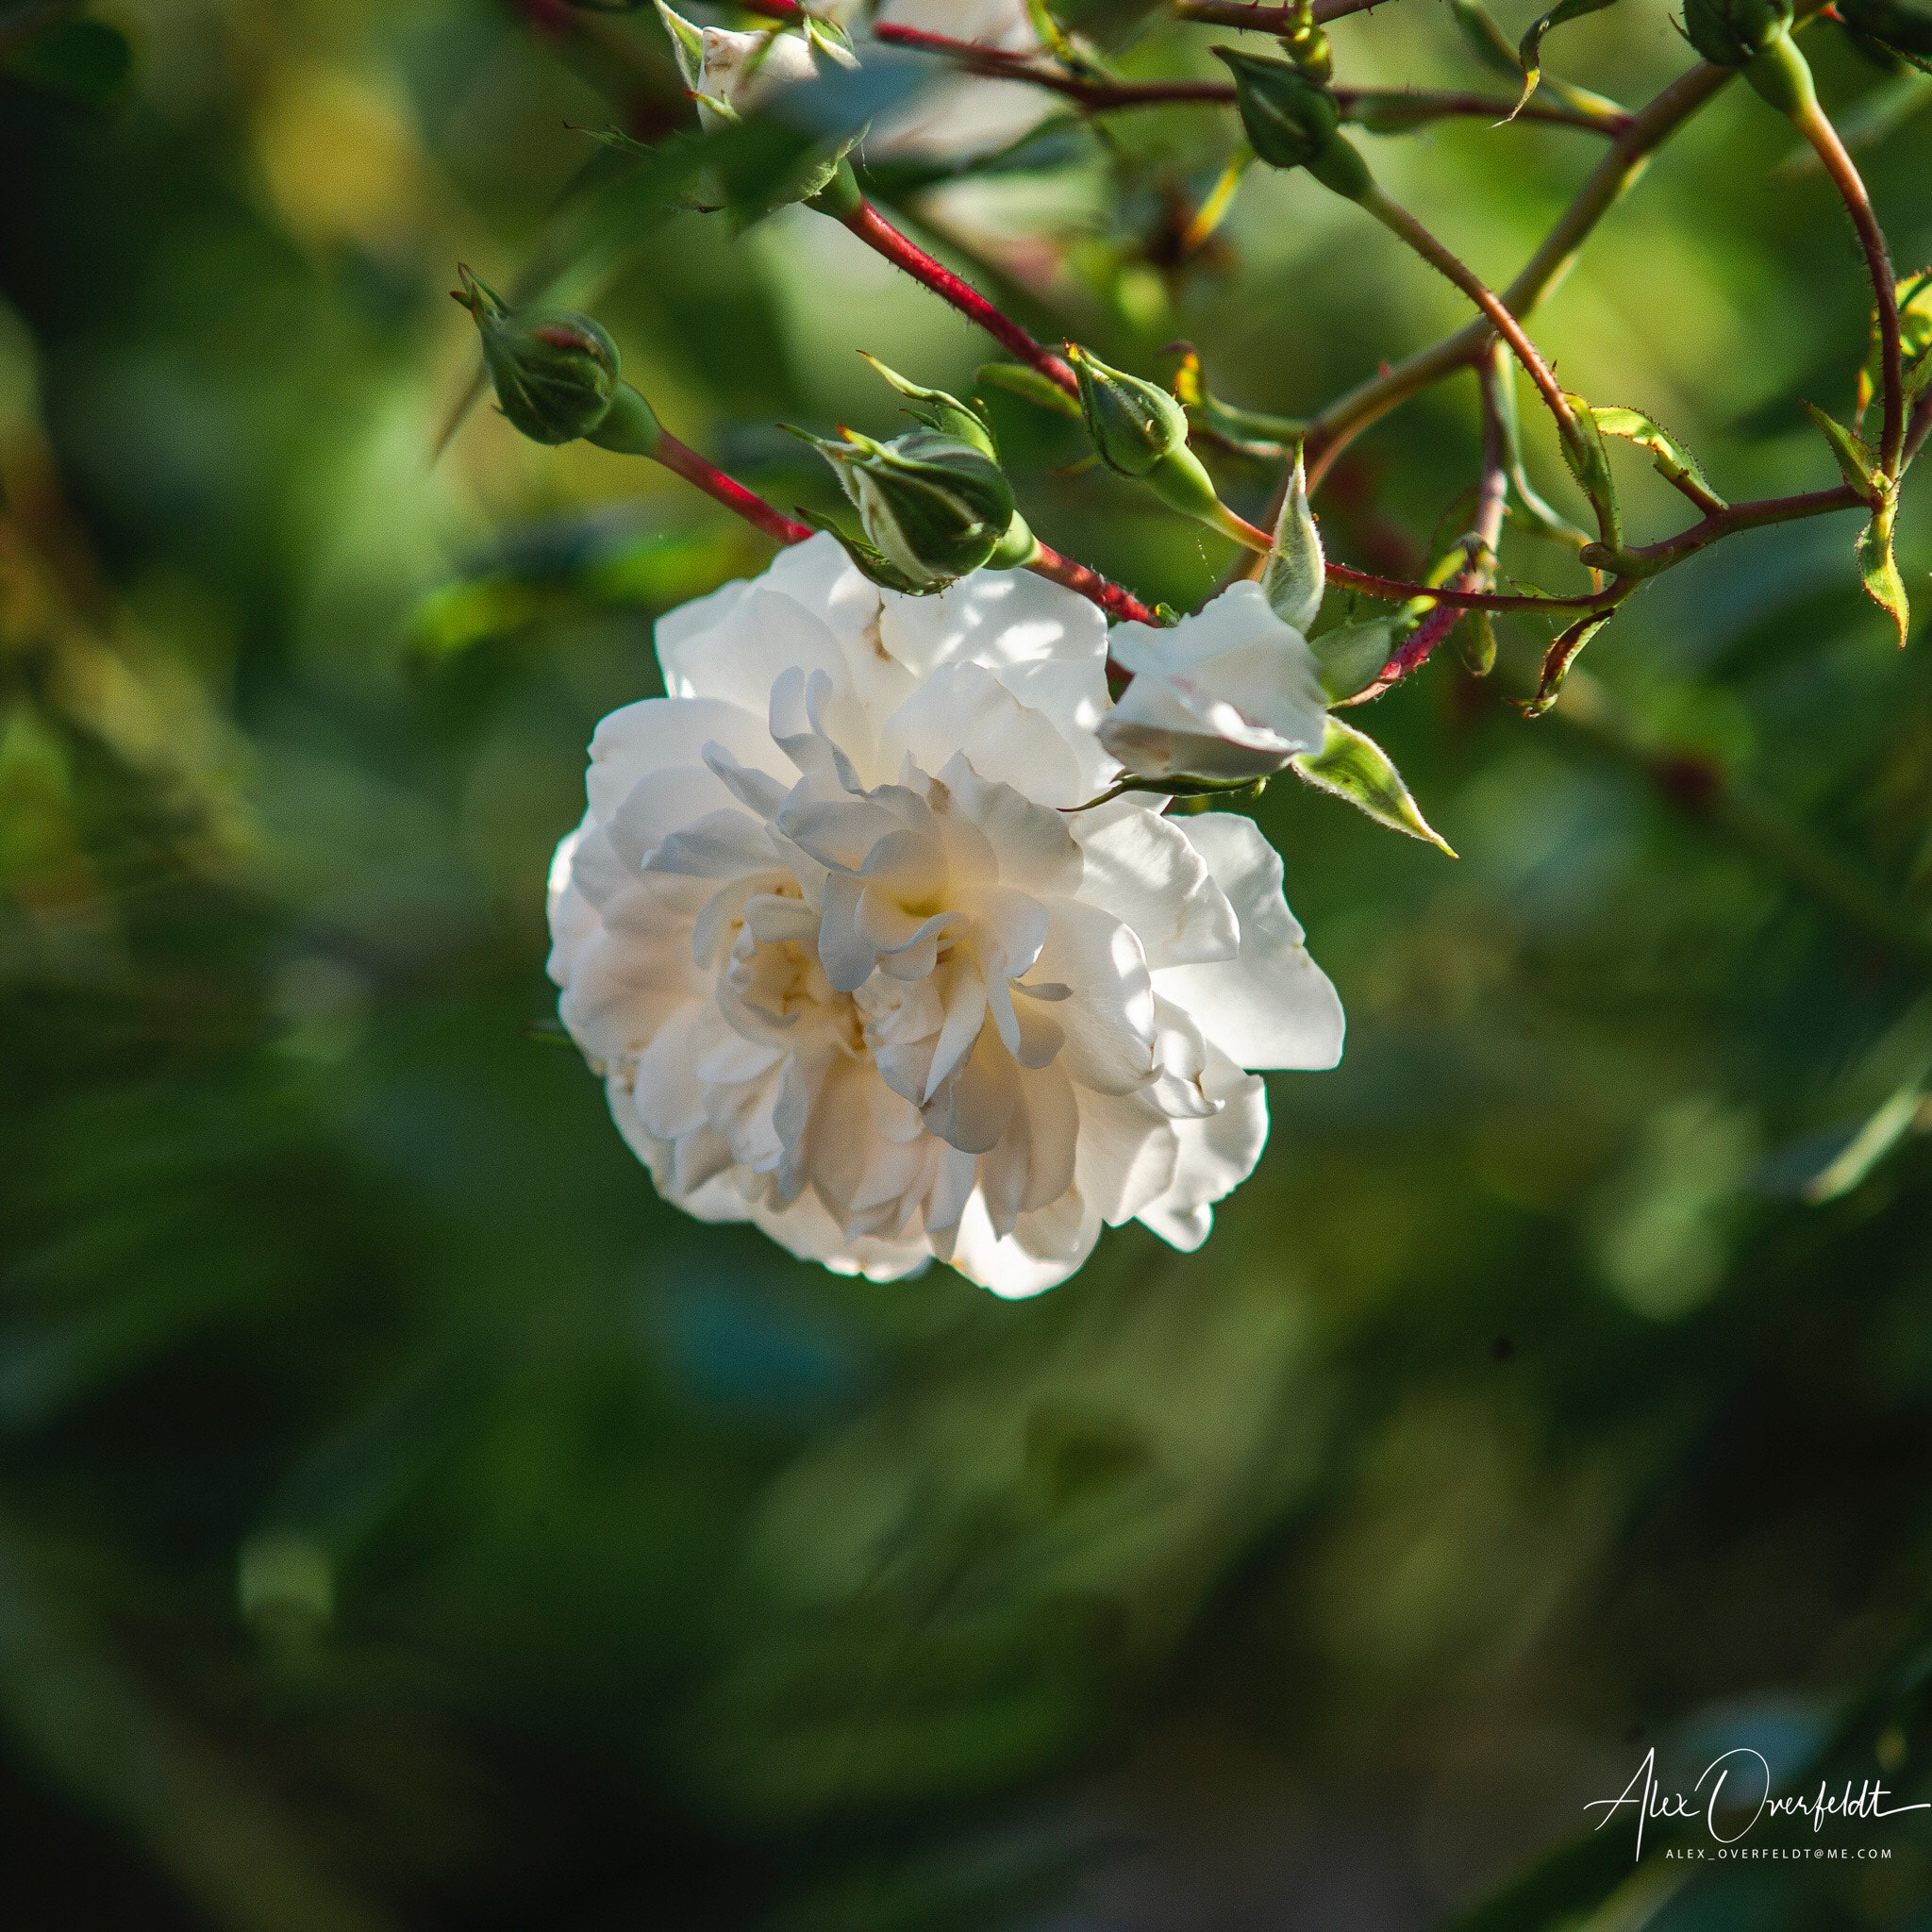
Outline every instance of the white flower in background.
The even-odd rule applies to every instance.
[[[679,68],[697,106],[701,124],[708,131],[743,117],[783,88],[817,77],[819,69],[813,44],[802,34],[778,29],[744,32],[697,25],[676,13],[664,0],[658,0],[658,11],[671,39]]]
[[[1295,754],[1320,750],[1324,742],[1326,708],[1315,658],[1302,634],[1274,613],[1260,586],[1244,580],[1221,592],[1198,613],[1165,630],[1129,622],[1115,628],[1109,643],[1115,661],[1135,675],[1125,693],[1101,723],[1098,734],[1107,750],[1130,772],[1156,778],[1185,774],[1213,779],[1254,778],[1278,772]]]
[[[784,87],[818,76],[827,61],[853,64],[836,33],[808,40],[807,33],[781,28],[743,31],[696,25],[659,0],[657,6],[704,126],[710,129],[749,113]],[[957,72],[937,63],[907,107],[889,111],[866,138],[871,153],[951,158],[991,152],[1014,142],[1056,110],[1054,97],[1041,90]],[[878,21],[935,32],[1008,51],[1031,54],[1041,50],[1022,0],[887,0],[874,17]],[[866,8],[848,4],[818,8],[814,11],[833,26],[864,37]]]
[[[762,577],[731,585],[658,621],[658,650],[670,697],[635,703],[602,721],[592,742],[587,818],[558,850],[549,906],[562,1020],[605,1080],[614,1119],[665,1196],[705,1221],[755,1223],[795,1254],[879,1279],[909,1275],[937,1255],[1002,1295],[1030,1294],[1071,1274],[1108,1225],[1138,1218],[1179,1248],[1202,1242],[1217,1202],[1252,1171],[1268,1131],[1263,1084],[1246,1068],[1326,1068],[1341,1054],[1343,1014],[1282,897],[1280,860],[1248,819],[1217,813],[1172,820],[1140,797],[1073,814],[1115,774],[1093,732],[1106,707],[1104,620],[1085,599],[1029,574],[982,571],[926,599],[878,591],[822,535],[781,555]]]
[[[1061,108],[1055,95],[1034,87],[957,72],[947,73],[934,60],[935,73],[907,108],[883,118],[867,142],[868,152],[942,159],[991,153],[1013,143]],[[1023,0],[885,0],[875,17],[880,22],[938,33],[1008,52],[1034,55],[1042,51]]]

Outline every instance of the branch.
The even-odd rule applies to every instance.
[[[1625,551],[1622,555],[1655,566],[1643,575],[1669,567],[1701,549],[1740,530],[1783,524],[1852,508],[1870,508],[1862,496],[1842,483],[1826,490],[1727,506],[1673,538]]]
[[[1887,476],[1896,482],[1907,432],[1901,337],[1895,275],[1885,238],[1858,170],[1829,119],[1814,102],[1791,116],[1835,184],[1857,229],[1872,283],[1877,317],[1882,373],[1883,425],[1879,465]]]
[[[1465,561],[1445,587],[1454,592],[1488,591],[1493,579],[1507,498],[1509,466],[1500,391],[1501,384],[1511,379],[1500,344],[1486,358],[1481,372],[1484,427],[1483,467],[1478,488],[1476,514],[1464,541]],[[1375,681],[1356,702],[1367,701],[1423,666],[1438,645],[1453,631],[1462,613],[1456,604],[1439,600],[1436,608],[1393,653]]]
[[[661,430],[651,458],[784,545],[796,544],[812,535],[811,528],[781,514],[740,483],[670,434]]]
[[[1499,296],[1511,314],[1524,319],[1564,278],[1591,230],[1644,171],[1654,151],[1732,78],[1732,71],[1700,62],[1640,110],[1612,144],[1520,274]],[[1358,386],[1330,405],[1310,425],[1307,447],[1308,488],[1313,489],[1350,441],[1399,404],[1457,370],[1477,364],[1493,332],[1486,317]]]
[[[1156,626],[1161,622],[1156,613],[1126,590],[1082,564],[1066,558],[1042,543],[1029,569],[1087,597],[1112,617]]]
[[[1174,16],[1183,21],[1279,35],[1301,24],[1297,8],[1245,4],[1245,0],[1173,0]],[[1314,22],[1319,25],[1370,9],[1381,0],[1315,0],[1310,11]]]
[[[885,44],[945,58],[979,76],[1041,87],[1094,111],[1172,104],[1232,105],[1237,97],[1231,83],[1184,79],[1141,82],[1108,82],[1041,64],[1036,55],[990,46],[923,29],[880,21],[873,29],[874,38]],[[1362,103],[1391,103],[1440,116],[1479,118],[1498,122],[1511,118],[1512,102],[1503,98],[1465,92],[1340,87],[1331,90],[1346,119]],[[1533,102],[1513,118],[1608,134],[1620,132],[1631,117],[1610,117],[1556,104]]]
[[[1577,436],[1575,420],[1558,383],[1512,311],[1449,249],[1417,219],[1379,189],[1373,186],[1356,198],[1359,206],[1374,216],[1474,303],[1507,342],[1529,375],[1567,441]]]
[[[1012,353],[1072,395],[1078,396],[1077,377],[1065,362],[987,299],[889,223],[871,203],[861,199],[850,213],[837,216],[854,234],[981,327]]]

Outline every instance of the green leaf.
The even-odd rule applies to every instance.
[[[1325,740],[1320,752],[1299,755],[1290,761],[1296,774],[1312,787],[1346,800],[1381,824],[1430,844],[1453,858],[1456,852],[1424,820],[1391,758],[1371,738],[1331,716],[1326,721]]]
[[[1602,433],[1633,441],[1649,450],[1659,474],[1683,488],[1708,510],[1725,508],[1724,500],[1710,488],[1694,458],[1679,441],[1650,418],[1634,409],[1611,406],[1591,408],[1590,414]]]
[[[1268,778],[1216,780],[1174,775],[1165,777],[1133,776],[1122,778],[1101,794],[1075,807],[1061,808],[1070,814],[1087,812],[1130,793],[1151,793],[1184,800],[1222,799],[1235,802],[1261,797],[1268,782]]]
[[[1543,716],[1557,703],[1564,681],[1578,655],[1609,620],[1610,611],[1592,611],[1580,618],[1556,639],[1545,658],[1536,695],[1518,706],[1527,719]]]
[[[1512,119],[1529,103],[1541,77],[1541,49],[1543,37],[1555,26],[1606,8],[1615,0],[1559,0],[1557,4],[1532,23],[1520,42],[1517,53],[1523,78],[1523,92],[1508,118]]]
[[[1899,281],[1896,286],[1904,377],[1904,391],[1908,405],[1932,385],[1932,269]],[[1859,378],[1858,408],[1854,426],[1861,426],[1866,408],[1882,386],[1882,355],[1874,311],[1872,327],[1872,346]]]
[[[1877,479],[1877,456],[1875,451],[1860,438],[1807,400],[1803,407],[1826,439],[1846,484],[1868,501],[1874,501],[1882,493]]]
[[[1906,647],[1909,624],[1909,605],[1893,553],[1892,535],[1894,506],[1889,498],[1861,532],[1855,548],[1862,585],[1867,595],[1890,616],[1896,628],[1899,647]]]
[[[1371,618],[1338,625],[1309,641],[1324,695],[1332,704],[1356,695],[1374,682],[1393,652],[1398,632],[1406,626],[1399,616]]]
[[[1575,424],[1575,434],[1560,440],[1567,465],[1607,525],[1607,540],[1615,542],[1618,522],[1617,502],[1614,478],[1600,430],[1591,407],[1582,397],[1564,391]]]
[[[1308,502],[1302,449],[1297,444],[1290,488],[1277,522],[1262,579],[1264,593],[1273,611],[1291,627],[1306,634],[1319,613],[1325,587],[1325,561],[1318,528]]]
[[[1025,364],[995,362],[983,365],[975,372],[975,384],[1000,389],[1056,413],[1079,421],[1082,414],[1078,401],[1039,371]]]

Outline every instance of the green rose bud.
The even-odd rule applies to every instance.
[[[1333,192],[1354,200],[1370,185],[1367,167],[1340,132],[1340,108],[1331,91],[1289,62],[1249,54],[1219,45],[1212,50],[1229,68],[1235,84],[1238,108],[1249,143],[1262,161],[1281,169],[1304,168]]]
[[[484,357],[503,413],[524,435],[544,444],[559,444],[591,435],[607,418],[621,386],[621,357],[608,331],[589,316],[565,311],[527,314],[512,311],[495,292],[459,264],[463,287],[452,295],[474,315],[480,334]]]
[[[890,569],[890,587],[929,595],[993,559],[1021,560],[1033,550],[1032,538],[1018,522],[1012,488],[996,463],[973,443],[929,429],[920,429],[883,443],[845,428],[838,441],[797,432],[827,458],[859,517],[869,550]],[[847,545],[864,569],[868,560],[858,546]]]
[[[1187,447],[1189,425],[1185,408],[1177,399],[1158,385],[1102,364],[1081,346],[1069,343],[1066,354],[1078,378],[1081,407],[1089,432],[1102,462],[1121,475],[1137,479],[1147,478],[1172,452]]]
[[[1686,0],[1684,21],[1686,33],[1698,53],[1712,65],[1736,69],[1746,67],[1771,40],[1787,35],[1794,13],[1790,0]]]
[[[1229,529],[1229,517],[1204,465],[1189,445],[1189,422],[1184,405],[1159,386],[1101,363],[1078,344],[1068,343],[1065,354],[1078,379],[1082,410],[1091,438],[1102,461],[1116,473],[1148,484],[1171,508],[1222,530]]]

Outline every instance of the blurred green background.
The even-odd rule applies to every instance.
[[[591,207],[603,225],[562,286],[606,320],[668,425],[785,505],[826,498],[774,421],[891,423],[861,347],[926,382],[966,388],[987,346],[830,223],[796,208],[734,237],[724,219],[596,201],[623,166],[574,127],[663,139],[689,116],[656,21],[499,0],[140,0],[60,9],[0,8],[0,1924],[258,1932],[670,1927],[1402,1932],[1475,1910],[1488,1926],[1890,1927],[1932,1924],[1932,1813],[1821,1838],[1888,1845],[1888,1860],[1689,1872],[1581,1833],[1653,1747],[1685,1788],[1717,1748],[1932,1796],[1920,1702],[1932,1600],[1932,671],[1857,594],[1843,517],[1734,541],[1647,591],[1592,649],[1590,715],[1527,724],[1447,653],[1368,713],[1459,863],[1278,785],[1257,809],[1352,1025],[1338,1073],[1274,1077],[1271,1147],[1191,1258],[1130,1227],[1041,1301],[1003,1306],[943,1270],[889,1288],[839,1280],[659,1206],[578,1059],[548,1034],[541,883],[602,712],[657,689],[652,615],[763,561],[760,541],[658,470],[582,446],[539,450],[483,409],[432,459],[474,363],[470,322],[444,297],[459,258],[505,287]],[[875,156],[879,197],[1031,322],[1147,372],[1183,337],[1233,401],[1300,412],[1462,319],[1457,296],[1306,178],[1253,180],[1209,250],[1180,267],[1174,235],[1227,157],[1228,116],[1170,109],[1048,125],[977,178],[949,182],[916,144]],[[1833,480],[1799,398],[1846,413],[1867,306],[1849,226],[1778,121],[1734,87],[1665,152],[1539,324],[1569,384],[1662,418],[1734,499]],[[1492,282],[1507,278],[1596,156],[1591,135],[1476,120],[1364,142],[1380,175]],[[1106,475],[1068,475],[1078,433],[1005,395],[994,404],[1026,510],[1048,541],[1179,607],[1207,595],[1228,554]],[[1331,555],[1412,571],[1475,474],[1475,401],[1464,379],[1384,423],[1340,466],[1321,505]],[[1333,30],[1341,81],[1492,88],[1433,0],[1395,1]],[[1558,72],[1637,103],[1689,58],[1660,0],[1628,0],[1550,39]],[[1932,258],[1932,112],[1863,151],[1903,270]],[[1085,24],[1134,73],[1210,73],[1209,34],[1103,6]],[[1922,97],[1820,31],[1812,55],[1835,112]],[[1646,537],[1676,528],[1682,507],[1636,461],[1625,485]],[[1901,561],[1924,603],[1932,518],[1907,485]],[[1228,458],[1226,492],[1254,512],[1273,474]],[[1509,567],[1553,584],[1550,552],[1512,537]],[[1539,482],[1575,501],[1534,424]]]

